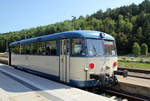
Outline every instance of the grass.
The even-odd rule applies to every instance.
[[[6,57],[7,59],[8,55],[7,54],[1,53],[0,52],[0,57]]]
[[[143,63],[135,62],[123,61],[119,61],[118,63],[119,67],[126,67],[131,68],[144,69],[150,69],[150,63]]]
[[[119,56],[119,60],[121,61],[125,61],[136,62],[149,62],[150,64],[150,57],[149,56],[145,57],[147,56],[135,57],[131,56],[133,57],[129,56]]]

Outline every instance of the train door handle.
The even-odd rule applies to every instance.
[[[63,58],[61,59],[62,61],[63,64]]]

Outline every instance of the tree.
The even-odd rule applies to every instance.
[[[116,39],[117,43],[116,41],[117,46],[117,50],[119,50],[119,53],[123,54],[127,54],[129,50],[129,46],[127,46],[128,44],[128,39],[126,35],[123,33],[121,32],[117,34]]]
[[[147,38],[148,38],[146,43],[147,43],[149,49],[147,50],[150,50],[150,33],[148,33]]]
[[[133,27],[132,23],[128,22],[127,21],[124,27],[124,31],[125,33],[130,34],[132,31]]]
[[[123,6],[119,8],[113,9],[107,9],[104,13],[101,9],[95,13],[91,15],[84,16],[80,16],[79,18],[74,19],[75,21],[75,29],[90,30],[95,30],[105,32],[114,36],[116,40],[118,52],[119,53],[125,54],[132,53],[132,45],[135,41],[136,42],[140,44],[142,43],[146,43],[147,44],[149,49],[148,49],[150,52],[150,0],[143,0],[142,4],[136,5],[137,4],[132,4],[128,6]],[[27,38],[31,38],[43,35],[53,34],[54,33],[72,30],[73,28],[73,24],[72,20],[65,20],[65,21],[47,25],[28,29],[24,29],[20,31],[13,32],[3,33],[0,34],[0,51],[3,52],[6,50],[6,43],[8,43],[21,40]]]
[[[146,43],[143,43],[141,46],[141,53],[142,55],[146,55],[147,57],[148,51],[148,47]]]
[[[116,25],[115,21],[110,18],[106,18],[103,22],[104,27],[104,31],[108,33],[112,33],[115,29],[115,23]]]
[[[123,15],[119,15],[118,20],[118,24],[117,22],[118,26],[117,27],[119,32],[123,32],[124,31],[124,27],[126,23],[124,20],[124,19]]]
[[[142,38],[143,40],[142,28],[140,27],[138,28],[136,33],[137,33],[136,37],[138,42],[141,42]]]
[[[141,49],[138,43],[136,42],[135,41],[132,47],[132,51],[135,56],[140,55],[141,51]]]

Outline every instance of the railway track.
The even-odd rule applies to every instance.
[[[123,91],[117,91],[108,87],[101,88],[95,87],[97,88],[90,88],[85,90],[88,91],[96,94],[105,96],[106,97],[111,98],[117,101],[150,101],[150,98],[143,96],[134,95]],[[84,90],[86,89],[82,89]]]
[[[127,68],[118,68],[118,70],[127,70],[129,72],[128,75],[129,77],[133,77],[145,79],[150,79],[150,70],[137,69]]]
[[[128,75],[128,76],[138,78],[146,79],[150,79],[150,77],[145,77],[132,75]]]
[[[130,72],[134,72],[141,73],[150,74],[150,70],[140,69],[127,68],[123,67],[118,67],[118,70],[128,70]]]
[[[104,92],[118,97],[122,99],[122,100],[125,99],[128,101],[145,101],[149,101],[150,99],[148,100],[148,98],[141,98],[136,96],[130,95],[132,94],[127,94],[120,92],[112,90],[104,89],[102,89]]]

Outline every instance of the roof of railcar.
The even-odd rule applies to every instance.
[[[105,33],[105,35],[104,38],[102,38],[100,37],[100,33],[104,33],[104,32],[95,31],[87,30],[77,30],[75,31],[70,31],[58,33],[46,35],[38,37],[32,38],[27,39],[14,42],[10,43],[10,46],[21,44],[29,43],[38,42],[44,41],[55,40],[67,38],[92,38],[101,39],[111,40],[115,40],[112,36]]]

